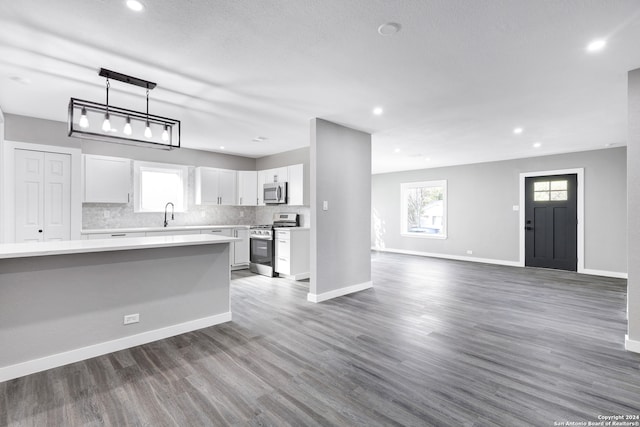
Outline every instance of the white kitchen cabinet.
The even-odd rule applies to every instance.
[[[223,169],[219,169],[204,167],[196,167],[195,186],[196,204],[203,205],[233,205],[236,201],[236,171]]]
[[[281,276],[286,276],[298,280],[309,278],[310,274],[309,245],[309,228],[292,228],[288,229],[275,229],[275,270]]]
[[[83,155],[83,174],[84,178],[83,197],[83,202],[88,203],[128,203],[130,199],[131,189],[131,159],[93,155]]]
[[[258,203],[258,182],[257,171],[238,171],[237,174],[238,200],[237,204],[243,206],[256,206]]]
[[[146,233],[144,232],[124,232],[120,233],[116,232],[117,233],[97,233],[87,234],[87,239],[110,239],[114,238],[133,237],[145,237]]]
[[[287,166],[288,178],[288,184],[287,205],[293,205],[300,206],[304,204],[304,164],[298,164],[296,165]]]
[[[264,183],[283,182],[288,182],[288,170],[287,165],[283,167],[275,168],[262,171],[265,173],[265,179]]]
[[[249,250],[250,246],[249,241],[249,230],[245,228],[239,228],[234,230],[234,236],[243,240],[233,243],[234,249],[233,251],[234,255],[233,266],[242,266],[247,267],[249,263],[250,259]]]
[[[258,205],[261,206],[265,206],[264,199],[264,184],[267,183],[267,177],[268,171],[266,170],[260,170],[262,171],[257,171],[257,177]]]
[[[200,234],[200,230],[173,230],[169,229],[165,231],[157,231],[145,232],[146,237],[153,236],[172,236],[183,235]]]
[[[200,231],[203,234],[208,234],[232,237],[237,237],[242,239],[242,241],[232,242],[230,248],[230,267],[234,270],[248,268],[249,260],[249,230],[245,228],[221,228],[219,229],[204,229]]]

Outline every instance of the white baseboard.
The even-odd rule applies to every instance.
[[[372,247],[371,249],[376,251],[412,255],[438,258],[482,263],[518,267],[524,267],[524,264],[518,261],[511,261],[464,256],[444,254],[407,250],[386,248],[384,249]],[[577,272],[583,274],[607,277],[627,279],[628,277],[627,273],[592,269],[583,269]]]
[[[279,276],[282,277],[298,281],[300,280],[309,279],[310,277],[310,273],[306,272],[308,273],[303,273],[292,275],[287,275],[279,273]]]
[[[231,321],[233,314],[229,311],[221,314],[182,323],[146,332],[88,346],[77,349],[40,358],[0,368],[0,382],[69,364],[143,344],[167,338],[184,333]]]
[[[445,259],[474,262],[518,267],[522,267],[524,265],[518,261],[512,261],[482,258],[467,256],[432,253],[418,251],[384,248],[384,249],[372,247],[371,249],[376,251],[412,255]]]
[[[308,293],[307,300],[314,303],[318,303],[324,301],[341,296],[342,296],[360,291],[374,287],[373,286],[372,281],[369,281],[358,284],[345,287],[330,291],[325,293],[319,294]]]
[[[578,272],[582,274],[601,276],[605,277],[618,278],[626,279],[628,278],[628,274],[627,273],[602,270],[588,269],[584,269]]]
[[[633,352],[640,353],[640,341],[634,340],[630,340],[628,336],[629,335],[625,335],[625,350]]]

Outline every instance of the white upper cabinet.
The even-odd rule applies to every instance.
[[[205,205],[232,205],[236,203],[236,171],[230,170],[209,168],[205,167],[198,167],[196,170],[195,188],[196,204]]]
[[[288,186],[287,205],[297,205],[299,206],[304,204],[304,164],[299,164],[295,165],[287,166],[288,180]]]
[[[258,171],[238,171],[237,175],[238,183],[238,197],[237,204],[244,206],[256,206],[258,203]],[[262,185],[260,185],[260,190],[262,190]]]
[[[83,202],[90,203],[129,203],[131,187],[131,159],[93,155],[83,155],[83,164],[84,186]]]
[[[261,206],[265,206],[264,199],[264,195],[263,188],[265,183],[267,183],[267,179],[268,173],[269,171],[265,170],[261,170],[257,172],[257,191],[258,205]],[[273,181],[268,181],[271,182]]]

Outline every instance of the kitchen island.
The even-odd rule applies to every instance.
[[[230,243],[239,240],[232,237],[200,235],[165,236],[10,244],[0,245],[0,382],[6,380],[232,320],[230,302],[230,271],[229,267]]]

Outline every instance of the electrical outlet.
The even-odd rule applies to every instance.
[[[206,213],[204,210],[200,212],[201,218],[205,218],[206,214]]]
[[[240,217],[243,218],[244,216],[244,211],[240,211]]]
[[[472,250],[468,250],[465,252],[469,255],[472,255],[473,253],[473,251]]]
[[[125,315],[124,318],[124,325],[132,324],[134,323],[138,323],[139,321],[139,314],[136,313],[136,314]]]
[[[103,217],[106,219],[110,218],[110,211],[105,209],[104,211],[103,209]]]

